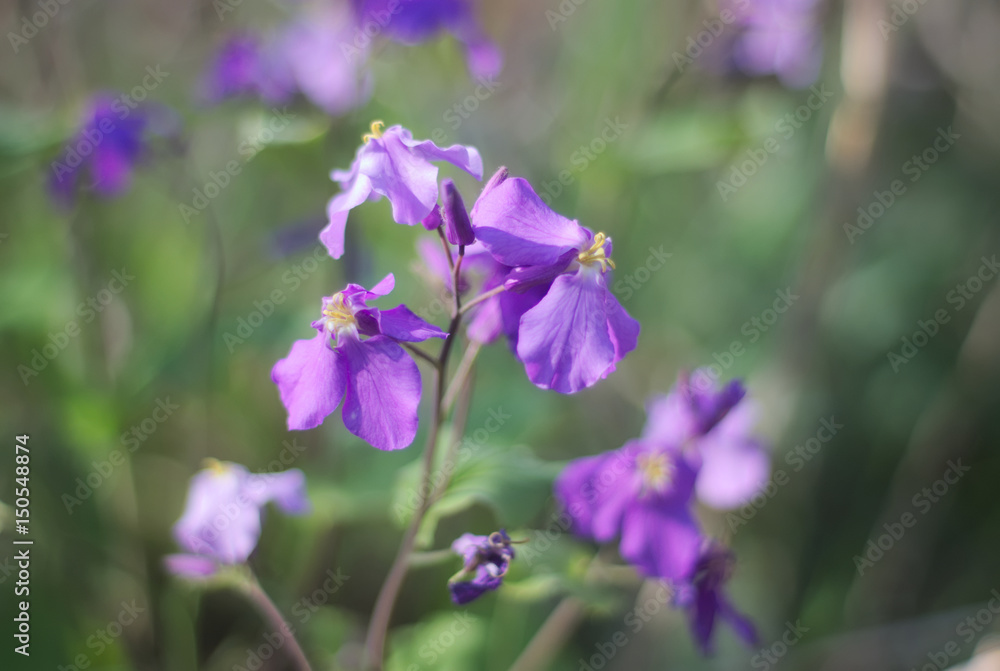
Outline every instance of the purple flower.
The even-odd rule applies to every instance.
[[[642,441],[631,441],[619,450],[571,461],[556,480],[555,492],[571,519],[573,532],[600,542],[608,542],[620,535],[620,554],[646,576],[677,580],[689,575],[695,563],[702,540],[689,506],[697,473],[678,449],[660,446]]]
[[[120,99],[109,94],[99,94],[92,99],[82,125],[58,159],[53,162],[49,182],[49,191],[58,204],[67,207],[72,206],[78,187],[89,188],[102,197],[118,197],[130,188],[134,168],[146,155],[146,134],[150,127],[150,107],[129,107]],[[81,184],[84,171],[89,176],[88,183]]]
[[[288,103],[298,91],[329,115],[340,115],[366,102],[371,95],[373,84],[371,75],[366,66],[367,50],[352,46],[354,25],[352,13],[345,8],[309,11],[263,40],[248,34],[237,34],[227,40],[208,69],[202,83],[202,96],[211,103],[238,96],[255,96],[267,103]]]
[[[504,321],[509,324],[516,320],[516,335],[508,333],[531,381],[540,388],[572,393],[593,385],[615,370],[616,364],[637,345],[639,324],[626,313],[609,289],[606,274],[614,265],[610,258],[612,241],[602,233],[596,234],[549,209],[526,180],[519,178],[499,179],[483,192],[472,211],[472,221],[477,237],[501,265],[511,267],[504,285],[509,291],[520,292],[535,288],[524,300],[507,303]]]
[[[215,572],[220,565],[243,563],[255,548],[260,537],[262,508],[271,501],[288,514],[305,514],[309,509],[303,473],[298,469],[272,474],[255,474],[238,464],[207,459],[209,466],[192,477],[183,515],[175,525],[173,531],[178,544],[190,554],[171,555],[165,558],[167,568],[175,574],[193,577],[205,577]]]
[[[297,87],[310,101],[330,115],[341,115],[364,104],[370,97],[373,90],[373,78],[367,66],[367,48],[359,48],[353,45],[356,28],[350,11],[342,7],[313,11],[305,14],[284,28],[278,38],[277,43]]]
[[[463,568],[449,580],[448,585],[452,600],[456,604],[461,605],[471,602],[486,592],[499,588],[515,554],[510,539],[504,529],[486,536],[464,534],[453,542],[452,550],[463,558]]]
[[[718,620],[726,621],[748,646],[757,645],[757,636],[753,624],[732,606],[723,590],[725,582],[729,579],[735,559],[730,551],[715,543],[708,543],[701,553],[689,578],[678,584],[674,603],[686,610],[695,641],[704,654],[711,654],[713,631]]]
[[[248,34],[234,34],[222,45],[207,69],[201,84],[203,98],[213,104],[232,97],[250,96],[259,98],[269,103],[279,103],[289,101],[295,92],[295,86],[288,68],[273,45],[265,48],[256,36]]]
[[[472,75],[479,78],[488,78],[499,74],[502,67],[502,55],[496,46],[489,40],[476,20],[472,3],[468,0],[354,0],[360,28],[366,33],[380,30],[393,39],[403,44],[412,45],[427,41],[442,31],[447,31],[466,45],[467,64]]]
[[[398,343],[423,341],[429,338],[447,336],[439,328],[422,320],[402,304],[388,311],[368,307],[365,302],[388,294],[394,288],[394,276],[390,274],[369,291],[354,283],[332,297],[323,299],[322,317],[311,324],[318,331],[314,338],[295,342],[288,356],[275,364],[271,374],[288,414],[288,429],[304,430],[316,427],[344,401],[343,420],[347,429],[377,448],[385,450],[401,449],[411,444],[416,434],[418,422],[417,411],[421,393],[421,379],[416,364]]]
[[[438,197],[437,168],[431,161],[446,161],[466,171],[477,179],[482,179],[483,164],[479,152],[473,147],[457,145],[442,149],[430,140],[420,141],[414,140],[409,130],[397,125],[382,131],[384,123],[377,121],[371,124],[372,133],[364,137],[364,142],[358,150],[350,171],[332,171],[331,178],[341,184],[343,191],[329,202],[328,210],[329,223],[320,234],[320,239],[334,259],[340,258],[344,251],[344,231],[350,210],[367,200],[378,200],[383,196],[388,198],[392,206],[394,220],[399,224],[414,225],[420,223],[434,211]]]
[[[725,41],[726,56],[732,68],[751,76],[776,75],[785,85],[797,88],[807,86],[815,81],[819,73],[822,58],[820,24],[817,16],[819,0],[733,0],[729,3],[736,18],[736,33]]]
[[[708,373],[702,369],[694,372],[691,376],[681,375],[675,388],[669,395],[651,398],[647,408],[648,418],[642,440],[663,445],[687,445],[686,456],[699,471],[696,488],[699,500],[717,509],[730,509],[742,505],[766,485],[770,472],[770,459],[761,442],[752,435],[757,415],[754,405],[742,400],[746,391],[738,380],[719,388],[714,385]]]

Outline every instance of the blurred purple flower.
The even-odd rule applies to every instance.
[[[487,591],[495,590],[500,587],[515,553],[511,545],[511,540],[504,529],[486,536],[464,534],[453,542],[452,550],[463,558],[463,568],[449,580],[448,585],[452,600],[456,604],[461,605],[471,602]]]
[[[593,385],[614,371],[617,363],[636,346],[640,326],[621,306],[609,289],[606,274],[614,265],[610,258],[612,241],[602,233],[596,234],[550,209],[523,178],[492,180],[473,208],[472,221],[478,238],[500,264],[511,267],[504,284],[509,291],[520,292],[545,286],[544,294],[538,289],[519,301],[508,301],[504,320],[508,325],[516,318],[516,354],[525,366],[529,379],[540,388],[572,393]]]
[[[173,531],[178,544],[190,554],[171,555],[165,558],[166,567],[174,574],[192,577],[203,577],[213,574],[220,565],[244,563],[256,546],[261,532],[261,514],[265,505],[272,501],[284,512],[295,515],[307,513],[309,509],[303,473],[297,469],[271,474],[253,474],[240,464],[208,460],[209,466],[192,477],[183,515],[175,525]]]
[[[278,39],[278,43],[297,87],[315,105],[331,115],[337,116],[359,107],[368,101],[373,91],[373,78],[367,64],[368,50],[351,47],[356,28],[350,11],[345,7],[309,11],[284,28]]]
[[[320,234],[320,239],[334,259],[340,258],[344,251],[344,231],[350,210],[368,200],[378,200],[383,196],[388,198],[392,206],[394,220],[399,224],[415,225],[431,215],[436,206],[438,198],[438,169],[431,161],[445,161],[466,171],[477,179],[482,179],[483,166],[481,156],[473,146],[454,145],[442,149],[430,140],[420,141],[414,140],[410,131],[398,125],[383,130],[384,124],[378,120],[371,125],[372,133],[364,136],[364,143],[360,146],[349,171],[334,170],[330,177],[341,184],[342,191],[327,204],[329,223]]]
[[[498,75],[502,67],[502,54],[494,43],[490,41],[476,19],[473,4],[470,0],[354,0],[360,28],[365,34],[382,32],[392,39],[406,45],[413,45],[429,40],[442,31],[446,31],[465,44],[467,65],[472,75],[478,78],[488,78]]]
[[[647,406],[647,423],[641,439],[660,445],[684,445],[686,455],[698,472],[696,489],[699,500],[717,509],[730,509],[742,505],[766,485],[770,472],[770,457],[761,442],[752,435],[757,420],[755,407],[743,399],[746,390],[739,381],[732,381],[721,388],[715,385],[705,369],[698,369],[689,377],[682,373],[674,390],[667,395],[651,398]]]
[[[620,554],[644,575],[677,581],[691,573],[703,540],[690,509],[696,471],[677,449],[636,440],[613,452],[571,461],[555,481],[555,493],[570,517],[574,533],[601,542],[608,542],[620,535]]]
[[[706,655],[712,652],[713,631],[718,620],[726,621],[748,646],[756,646],[758,638],[753,624],[731,605],[723,589],[730,576],[735,559],[729,550],[715,543],[709,542],[699,557],[690,577],[677,585],[675,603],[687,611],[693,637],[701,651]]]
[[[273,47],[264,47],[255,35],[241,33],[231,35],[220,48],[204,74],[201,85],[202,97],[210,103],[215,104],[229,98],[245,96],[256,97],[268,103],[285,103],[294,95],[295,87],[289,70]]]
[[[305,12],[264,40],[245,33],[233,35],[225,42],[208,68],[202,82],[202,97],[213,104],[232,97],[245,96],[256,97],[269,104],[289,102],[298,91],[321,109],[335,117],[365,103],[372,93],[372,77],[366,66],[367,50],[352,47],[354,25],[352,14],[345,6],[338,11],[333,8]]]
[[[271,373],[288,414],[288,429],[304,430],[316,427],[344,401],[343,420],[346,428],[378,449],[395,450],[410,446],[416,434],[418,422],[417,410],[421,393],[421,379],[416,364],[398,342],[418,342],[446,335],[437,327],[422,320],[403,305],[387,310],[367,307],[366,302],[388,294],[394,288],[394,277],[391,273],[369,291],[354,283],[332,297],[324,298],[321,318],[311,324],[317,331],[315,338],[294,343],[288,356],[275,364]]]
[[[730,67],[752,76],[776,75],[786,86],[798,88],[812,84],[818,76],[822,58],[821,27],[818,16],[820,0],[731,0],[728,7],[737,17],[735,34],[724,42]]]
[[[108,93],[101,93],[91,99],[82,124],[59,157],[52,164],[48,182],[49,192],[58,205],[65,207],[73,206],[78,188],[89,188],[100,196],[109,198],[122,195],[130,187],[135,166],[147,155],[147,133],[159,131],[151,116],[159,110],[164,117],[168,112],[149,106],[130,107],[121,98]],[[89,183],[80,184],[84,171],[89,175]]]

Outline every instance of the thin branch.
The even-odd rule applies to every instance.
[[[403,342],[401,344],[414,355],[428,362],[437,369],[439,362],[437,359],[425,351],[411,343]]]
[[[501,285],[483,293],[471,300],[459,309],[460,314],[464,314],[473,307],[506,290],[505,286]]]

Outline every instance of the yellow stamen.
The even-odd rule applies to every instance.
[[[342,291],[332,296],[330,301],[323,310],[323,316],[328,319],[328,329],[332,326],[331,330],[335,330],[341,327],[356,324],[356,320],[354,314],[346,304]]]
[[[211,469],[215,475],[223,475],[228,471],[228,467],[222,462],[214,458],[205,458],[202,463],[203,469]]]
[[[652,490],[661,493],[667,489],[672,482],[674,474],[674,466],[667,455],[661,453],[647,454],[638,455],[636,462],[641,472],[643,480],[644,489]]]
[[[616,267],[613,261],[606,256],[604,245],[607,239],[603,232],[598,232],[594,237],[594,241],[589,249],[578,254],[578,261],[582,264],[588,265],[598,262],[601,266],[602,272],[606,272],[609,265],[614,270]]]
[[[367,144],[372,139],[380,139],[382,136],[385,123],[380,120],[376,120],[371,123],[370,127],[371,133],[363,135],[363,142]]]

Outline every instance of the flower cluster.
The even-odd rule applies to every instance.
[[[567,510],[575,534],[604,543],[619,538],[620,555],[645,575],[670,581],[677,586],[676,604],[688,611],[698,645],[708,652],[715,621],[719,618],[729,621],[744,639],[752,643],[755,639],[752,626],[730,606],[722,590],[732,563],[732,553],[703,537],[692,511],[694,497],[715,508],[733,508],[762,489],[768,477],[769,461],[767,452],[750,433],[753,425],[753,407],[742,401],[745,391],[738,381],[716,389],[702,370],[689,377],[683,374],[672,393],[652,400],[648,408],[649,418],[642,436],[615,451],[572,461],[555,482],[555,493]]]
[[[367,63],[373,38],[380,35],[407,45],[424,42],[445,30],[465,44],[469,69],[474,77],[493,77],[501,70],[502,60],[499,50],[485,35],[475,18],[474,10],[468,0],[355,0],[349,5],[305,7],[296,18],[268,36],[259,36],[244,32],[230,35],[218,50],[203,77],[200,96],[209,103],[240,96],[255,97],[269,103],[287,103],[299,92],[330,115],[340,115],[365,103],[373,91],[373,77]]]
[[[215,573],[220,566],[244,563],[256,547],[260,536],[262,511],[267,502],[272,502],[285,513],[299,515],[309,511],[309,502],[305,492],[305,477],[299,469],[271,474],[253,474],[240,464],[209,460],[207,467],[192,478],[183,515],[173,529],[178,544],[188,553],[171,555],[165,558],[166,567],[174,574],[190,577],[206,577]]]
[[[345,254],[345,228],[351,211],[365,202],[387,198],[396,223],[438,231],[446,247],[440,252],[421,249],[428,267],[453,292],[461,294],[471,283],[469,270],[483,274],[482,293],[477,299],[468,329],[469,338],[484,345],[504,333],[535,386],[570,394],[591,386],[614,371],[617,363],[637,345],[639,326],[623,309],[609,289],[608,273],[614,268],[611,239],[549,209],[525,179],[511,177],[503,167],[488,182],[469,213],[455,183],[445,178],[439,185],[436,161],[448,163],[481,180],[483,163],[475,147],[459,145],[443,148],[428,140],[415,140],[409,130],[375,121],[360,146],[350,170],[331,173],[343,190],[328,204],[328,223],[318,236],[334,259]],[[313,339],[297,341],[288,357],[276,363],[272,375],[288,413],[288,428],[298,430],[316,427],[345,400],[343,418],[348,429],[379,449],[392,450],[408,446],[415,437],[421,384],[416,364],[398,343],[456,336],[426,322],[402,305],[387,311],[367,307],[365,301],[386,295],[393,285],[391,274],[370,292],[355,284],[323,301],[322,318],[311,325],[319,332]],[[451,245],[457,246],[458,260],[453,259]]]

